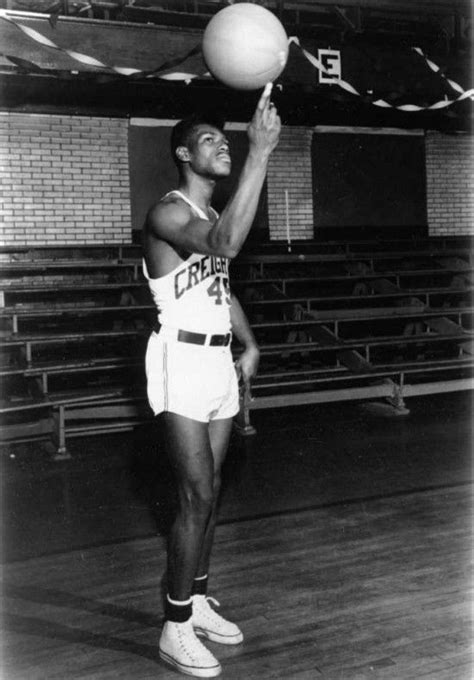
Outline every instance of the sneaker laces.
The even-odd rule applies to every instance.
[[[214,598],[210,596],[205,596],[205,600],[204,600],[208,605],[210,601],[214,606],[219,607],[220,607],[220,603]],[[215,611],[210,607],[211,611]]]
[[[192,627],[187,627],[184,630],[180,628],[178,630],[179,643],[183,651],[194,661],[198,660],[204,656],[205,659],[213,658],[210,652],[194,633]]]
[[[220,604],[215,598],[208,596],[204,596],[198,600],[198,605],[199,613],[207,618],[220,625],[229,623],[217,612],[209,605],[211,604],[219,608]]]

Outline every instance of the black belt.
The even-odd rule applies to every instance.
[[[188,343],[199,345],[220,346],[226,346],[230,343],[231,335],[230,333],[225,334],[215,334],[209,336],[205,334],[196,333],[182,330],[178,330],[177,337],[178,341]]]
[[[187,331],[179,329],[176,336],[178,341],[197,345],[220,346],[229,346],[231,339],[231,333],[209,335]],[[155,324],[154,329],[153,327],[154,332],[159,333],[160,329],[159,324]]]

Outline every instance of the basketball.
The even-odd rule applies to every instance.
[[[239,3],[225,8],[217,13],[211,20],[205,29],[202,48],[206,66],[215,78],[229,87],[240,90],[255,90],[276,79],[284,69],[288,56],[288,40],[285,30],[279,20],[273,13],[261,6],[248,3]]]

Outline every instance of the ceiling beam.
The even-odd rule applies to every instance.
[[[305,11],[311,12],[320,8],[330,8],[335,6],[344,7],[358,7],[376,10],[393,11],[408,13],[433,12],[447,14],[452,14],[456,12],[471,14],[471,4],[469,0],[313,0],[309,1],[305,0],[283,0],[285,9]],[[271,6],[272,2],[267,2],[266,5]]]
[[[335,5],[333,10],[344,26],[348,29],[352,31],[357,33],[361,32],[362,28],[362,13],[360,7],[350,8],[344,8],[344,9],[337,5]]]

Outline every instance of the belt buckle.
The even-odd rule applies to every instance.
[[[219,346],[223,347],[228,346],[230,342],[231,335],[232,334],[229,333],[225,334],[218,334],[210,336],[209,345],[212,346]]]

